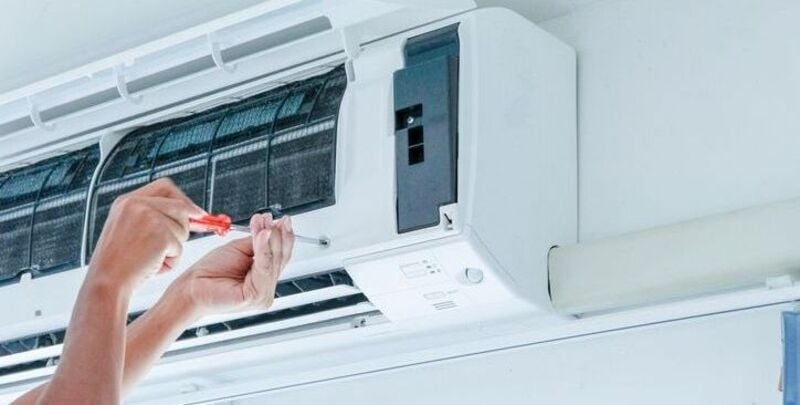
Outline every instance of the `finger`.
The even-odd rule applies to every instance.
[[[173,235],[182,242],[188,239],[190,229],[189,218],[189,211],[190,207],[182,201],[163,197],[144,197],[138,199],[148,207],[154,210],[159,217],[161,223],[170,230]]]
[[[166,272],[169,271],[177,265],[180,258],[182,254],[183,248],[183,244],[178,240],[173,237],[166,237],[166,242],[164,258],[161,268],[158,273]]]
[[[164,227],[168,230],[171,235],[181,243],[187,241],[190,235],[190,230],[189,226],[188,221],[184,223],[180,223],[173,218],[163,214],[158,214],[161,216]]]
[[[192,215],[199,217],[207,214],[207,212],[193,202],[171,179],[165,177],[154,181],[132,192],[130,195],[146,197],[161,197],[178,199],[183,201],[192,207]]]
[[[262,214],[261,218],[262,222],[262,225],[264,229],[271,229],[274,219],[272,215],[272,213],[265,213],[267,214]]]
[[[272,258],[273,271],[277,273],[279,272],[283,259],[283,253],[282,242],[284,230],[282,224],[282,219],[271,224],[272,228],[272,234],[269,239],[269,247]]]
[[[253,244],[254,246],[253,237],[248,235],[247,237],[239,238],[228,242],[228,245],[232,247],[248,257],[253,257],[254,253]]]
[[[253,304],[261,304],[269,302],[273,297],[268,297],[268,292],[271,291],[271,284],[275,283],[276,278],[273,272],[271,252],[269,248],[269,240],[273,230],[265,229],[253,237],[254,259],[251,269],[247,276],[250,286],[253,291]]]
[[[252,233],[253,237],[253,242],[254,260],[262,260],[271,259],[271,252],[269,249],[268,239],[269,239],[273,231],[268,222],[269,214],[265,215],[262,214],[254,216],[253,221],[253,230],[258,231]]]
[[[141,197],[142,201],[146,202],[155,208],[179,222],[186,222],[188,225],[188,220],[195,217],[205,215],[197,211],[197,207],[192,203],[188,203],[184,200],[168,197]]]
[[[292,255],[295,239],[293,231],[291,218],[288,216],[284,217],[282,237],[283,237],[282,244],[282,261],[281,266],[279,270],[279,276],[283,269],[289,261]]]
[[[161,274],[166,273],[170,271],[175,268],[178,264],[180,259],[180,257],[166,257],[161,267],[156,274]]]
[[[250,227],[251,235],[257,235],[260,231],[264,229],[263,223],[262,216],[261,214],[255,214],[251,217],[250,222]]]
[[[272,255],[269,246],[269,239],[271,238],[272,230],[270,229],[263,229],[257,234],[253,236],[254,264],[259,265],[259,268],[268,268],[272,260]]]

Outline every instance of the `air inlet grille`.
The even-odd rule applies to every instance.
[[[30,271],[34,277],[58,271],[79,267],[87,193],[94,172],[99,160],[99,148],[95,145],[90,147],[5,173],[0,173],[0,283],[7,283],[16,279],[21,272]]]
[[[347,82],[343,67],[338,67],[328,72],[198,114],[137,129],[121,140],[103,165],[92,201],[89,254],[96,242],[113,200],[120,195],[157,178],[168,177],[175,181],[194,202],[211,212],[227,213],[238,223],[247,221],[254,212],[270,206],[279,206],[284,213],[295,214],[334,204],[335,149],[338,113]]]

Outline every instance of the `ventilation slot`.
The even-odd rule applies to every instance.
[[[168,177],[175,181],[193,201],[208,211],[229,214],[236,223],[245,223],[253,213],[270,206],[279,206],[284,213],[296,214],[334,204],[335,149],[339,108],[347,83],[344,69],[339,67],[324,73],[198,114],[137,129],[121,140],[103,165],[92,201],[89,254],[94,247],[113,200],[120,195],[157,178]]]
[[[166,60],[176,60],[180,62],[153,66],[138,66],[133,69],[151,73],[130,81],[127,88],[130,93],[139,93],[162,86],[169,85],[179,81],[217,68],[213,59],[208,53],[202,53],[190,58],[165,58],[161,55],[150,55],[139,60],[155,62]],[[233,45],[221,50],[222,59],[227,63],[232,64],[255,55],[272,50],[277,47],[301,41],[330,30],[332,26],[327,17],[318,17],[290,27],[253,38],[245,42]],[[116,88],[112,87],[84,95],[67,103],[41,110],[42,121],[50,122],[69,115],[82,112],[109,102],[119,100],[120,96]],[[0,137],[33,127],[33,122],[27,117],[22,117],[0,123]],[[186,54],[185,50],[176,48],[161,50],[165,54],[177,55]],[[87,83],[84,77],[71,82],[75,86],[76,82]],[[231,32],[228,37],[238,37],[241,33]],[[104,78],[103,73],[98,73],[99,81]],[[273,25],[267,20],[261,26]],[[198,39],[186,43],[196,43]]]
[[[445,302],[441,302],[433,304],[433,307],[437,310],[444,310],[451,309],[457,307],[456,303],[452,301],[443,301]]]
[[[352,323],[354,317],[369,314],[380,314],[354,284],[347,272],[343,268],[279,282],[273,306],[268,312],[257,312],[241,314],[229,314],[209,319],[184,331],[169,351],[173,353],[190,349],[195,350],[210,344],[268,333],[272,335],[281,334],[297,327],[313,328],[314,324],[343,319],[342,324],[363,326],[362,323]],[[0,384],[4,383],[6,377],[26,371],[38,369],[57,364],[65,334],[65,328],[32,336],[0,342]],[[128,322],[132,322],[144,312],[140,311],[129,315]]]
[[[86,197],[91,179],[99,160],[99,149],[97,145],[50,159],[0,175],[0,256],[0,284],[14,282],[22,272],[31,272],[33,277],[79,267]]]
[[[229,321],[210,324],[187,330],[182,333],[178,339],[180,341],[203,337],[213,334],[236,331],[244,328],[256,326],[292,319],[306,315],[310,315],[326,311],[353,306],[362,303],[368,302],[368,299],[362,294],[358,294],[350,296],[327,300],[298,306],[254,316],[239,318]]]

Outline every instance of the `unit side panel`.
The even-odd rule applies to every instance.
[[[466,202],[466,224],[471,226],[492,256],[526,297],[539,306],[550,307],[547,286],[547,257],[550,246],[575,242],[577,225],[576,68],[575,52],[517,14],[500,8],[476,11],[459,29],[462,40],[461,99],[462,110],[459,131],[462,135],[461,156],[466,180],[461,188]]]

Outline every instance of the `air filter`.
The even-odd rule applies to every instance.
[[[99,160],[99,149],[97,145],[53,158],[0,175],[0,254],[0,283],[14,281],[19,274],[28,271],[35,277],[49,273],[79,267],[87,192],[95,169]]]
[[[103,165],[92,201],[89,254],[96,242],[113,200],[120,195],[158,178],[169,177],[198,205],[211,212],[225,213],[238,223],[245,223],[254,212],[272,206],[279,206],[283,213],[296,214],[334,204],[335,149],[339,108],[347,83],[343,66],[322,74],[293,83],[242,100],[189,116],[137,129],[127,135],[119,142]]]

